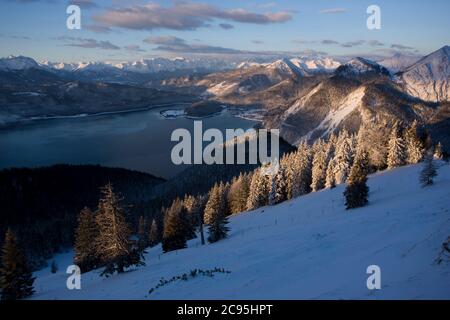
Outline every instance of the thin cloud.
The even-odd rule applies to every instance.
[[[73,37],[60,37],[56,39],[66,42],[65,46],[78,47],[83,48],[94,49],[115,50],[119,50],[120,48],[119,46],[115,45],[108,41],[102,41],[94,39],[89,38]]]
[[[323,40],[322,39],[321,44],[326,45],[338,45],[339,43],[339,42],[332,40]]]
[[[414,48],[412,47],[399,44],[392,44],[391,47],[392,49],[405,50],[413,50]]]
[[[183,30],[195,30],[202,27],[206,27],[210,26],[212,21],[216,19],[225,20],[235,22],[265,25],[263,24],[282,23],[291,20],[292,16],[287,12],[259,13],[252,12],[244,9],[222,9],[209,4],[184,2],[175,2],[171,7],[165,7],[155,3],[151,3],[143,5],[135,5],[123,8],[114,8],[108,9],[100,14],[93,17],[93,19],[96,23],[106,27],[113,27],[136,30],[151,30],[160,29]]]
[[[367,41],[362,40],[358,40],[356,41],[352,41],[341,44],[342,47],[346,48],[350,48],[363,45]]]
[[[264,42],[260,40],[252,40],[252,43],[256,44],[260,45],[258,44],[263,44]]]
[[[380,42],[377,40],[371,40],[367,42],[370,46],[375,47],[380,46],[384,46],[384,43]]]
[[[220,23],[219,26],[220,27],[223,29],[227,30],[235,28],[234,27],[234,25],[226,23]]]
[[[124,49],[131,52],[145,52],[144,48],[143,50],[139,45],[130,44],[132,45],[128,45],[124,46]]]
[[[327,9],[324,9],[319,11],[320,14],[340,14],[348,12],[348,10],[344,8],[331,8]]]
[[[240,54],[245,53],[244,51],[228,48],[223,47],[206,45],[202,44],[189,44],[183,39],[177,37],[169,36],[161,36],[157,37],[151,37],[142,41],[149,44],[156,45],[158,46],[154,50],[177,53],[186,53],[209,54]]]
[[[93,32],[100,33],[108,33],[112,31],[111,28],[103,26],[97,25],[84,25],[83,28]]]

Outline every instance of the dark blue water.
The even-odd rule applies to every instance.
[[[171,133],[178,128],[185,128],[192,132],[195,121],[181,117],[174,119],[166,119],[160,116],[160,108],[147,111],[78,118],[45,120],[25,122],[12,128],[0,131],[0,168],[17,167],[30,167],[43,166],[62,163],[75,164],[97,164],[113,167],[120,167],[147,172],[159,176],[169,178],[185,168],[173,164],[170,157],[171,149],[177,143],[170,141]],[[220,115],[203,119],[203,130],[210,128],[216,128],[221,130],[237,128],[248,129],[254,125],[253,121],[237,118],[226,111]]]

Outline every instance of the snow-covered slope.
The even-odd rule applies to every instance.
[[[313,58],[302,57],[298,58],[294,58],[289,60],[299,68],[309,73],[326,72],[332,72],[340,66],[339,62],[330,58]]]
[[[446,101],[450,100],[450,46],[445,46],[420,60],[405,70],[401,75],[401,79],[405,86],[408,93],[427,101]]]
[[[82,289],[69,291],[66,287],[65,269],[71,262],[71,253],[61,255],[56,259],[60,270],[55,274],[51,274],[49,268],[37,272],[35,299],[450,299],[450,260],[438,266],[435,261],[441,250],[441,245],[450,235],[450,165],[441,165],[434,187],[420,188],[418,181],[420,166],[406,167],[374,175],[369,178],[370,194],[370,203],[367,207],[350,211],[344,210],[343,186],[308,195],[276,206],[238,215],[230,219],[230,237],[213,245],[199,246],[199,239],[191,240],[188,249],[162,254],[160,246],[152,248],[146,256],[147,265],[131,272],[104,279],[99,276],[99,270],[83,274],[81,282]],[[217,274],[213,277],[199,277],[185,281],[173,282],[149,294],[149,289],[157,285],[161,277],[168,279],[196,268],[211,269],[216,267],[224,268],[232,273],[226,274]],[[369,265],[378,265],[381,269],[381,290],[369,291],[366,285],[367,277],[366,270]]]
[[[410,66],[416,62],[420,59],[420,57],[416,55],[412,55],[400,53],[396,53],[391,57],[384,59],[383,60],[378,62],[380,64],[388,69],[392,72],[395,73],[401,71]]]
[[[380,76],[382,75],[389,76],[390,72],[386,68],[375,62],[361,57],[357,57],[342,65],[336,70],[336,74],[341,76],[350,77],[352,76],[357,77],[365,75],[371,75]]]
[[[39,68],[39,66],[37,62],[31,58],[22,56],[9,56],[5,58],[0,58],[0,70],[4,71],[17,70],[23,70],[33,68]]]

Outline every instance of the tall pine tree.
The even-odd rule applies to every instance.
[[[321,138],[314,144],[313,148],[314,156],[312,164],[312,180],[311,189],[315,192],[320,190],[324,188],[326,183],[326,173],[328,160],[327,145]]]
[[[430,150],[426,155],[420,175],[420,182],[422,186],[422,187],[426,187],[434,184],[434,179],[437,175],[437,172],[434,163],[433,154]]]
[[[157,223],[155,219],[153,219],[152,222],[150,229],[149,236],[149,246],[152,247],[156,245],[160,242],[160,234],[159,229]]]
[[[275,205],[287,200],[286,174],[285,169],[284,167],[280,166],[277,172],[270,177],[271,181],[271,189],[269,195],[269,205]]]
[[[346,130],[342,130],[338,137],[334,159],[335,166],[334,170],[335,174],[335,180],[336,184],[340,184],[345,183],[350,172],[353,162],[353,153],[352,144],[353,146],[352,138]]]
[[[347,201],[345,202],[347,210],[365,206],[368,202],[368,197],[369,189],[367,185],[367,171],[368,155],[364,150],[355,161],[353,165],[347,182],[347,186],[344,195]]]
[[[136,243],[131,238],[131,230],[125,220],[124,208],[121,205],[121,198],[115,193],[111,184],[109,184],[102,188],[102,196],[99,202],[96,218],[99,230],[96,241],[97,253],[100,258],[102,263],[106,266],[101,275],[107,276],[116,272],[123,273],[126,267],[143,265],[143,256]]]
[[[5,239],[2,251],[0,271],[0,282],[1,300],[14,300],[26,298],[32,295],[34,291],[33,286],[34,278],[29,268],[27,260],[22,250],[19,246],[16,238],[12,231],[8,229],[5,236]]]
[[[311,190],[312,176],[312,158],[311,151],[309,147],[306,142],[302,142],[299,146],[297,151],[293,154],[292,161],[289,165],[290,167],[292,178],[292,188],[290,196],[293,198],[298,197],[302,195],[308,194]],[[288,191],[288,199],[290,199],[289,196],[289,188]]]
[[[227,207],[225,195],[226,195],[226,187],[222,182],[218,185],[214,186],[210,193],[210,197],[206,205],[205,212],[205,223],[208,224],[208,234],[209,232],[208,241],[212,243],[216,242],[226,237],[229,229],[226,225],[228,224],[227,211]]]
[[[389,169],[405,165],[406,160],[406,148],[404,140],[402,137],[398,121],[394,125],[394,126],[391,132],[388,144],[388,155],[387,164]]]
[[[258,167],[253,173],[252,179],[250,185],[249,196],[247,200],[247,210],[253,210],[268,204],[268,199],[270,188],[270,182],[268,176],[264,174],[262,169]]]
[[[75,243],[74,248],[75,254],[74,261],[80,268],[82,272],[87,272],[97,267],[99,263],[99,259],[97,254],[96,241],[98,234],[98,227],[93,213],[89,208],[85,207],[80,213],[78,220],[78,225],[75,234]]]
[[[162,248],[164,252],[167,252],[186,248],[187,234],[185,219],[183,216],[186,216],[187,212],[181,200],[177,198],[173,202],[171,206],[167,209],[166,209],[164,221],[164,229],[162,241]]]
[[[418,124],[416,119],[411,125],[405,132],[405,139],[407,156],[406,160],[408,164],[416,164],[420,162],[423,158],[424,150],[423,144],[418,135]]]
[[[147,219],[143,216],[140,216],[138,224],[138,247],[140,251],[144,251],[145,249],[149,244],[148,225]]]

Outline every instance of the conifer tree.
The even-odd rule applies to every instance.
[[[346,130],[343,130],[339,135],[337,143],[336,152],[334,159],[335,163],[335,180],[336,184],[340,184],[345,183],[350,172],[353,163],[353,159],[352,138]]]
[[[280,166],[277,172],[270,177],[271,183],[271,189],[269,195],[269,205],[275,205],[287,200],[287,199],[286,176],[284,168]]]
[[[2,252],[0,270],[0,284],[1,300],[14,300],[27,298],[32,295],[34,291],[33,286],[34,278],[30,269],[29,268],[27,260],[22,250],[19,246],[16,238],[12,231],[8,229],[5,236],[5,240],[3,245]]]
[[[434,179],[437,175],[437,173],[436,168],[434,164],[433,153],[430,151],[426,153],[426,154],[422,169],[420,175],[420,182],[423,188],[424,187],[429,186],[433,184],[434,182],[433,178]]]
[[[344,195],[347,201],[345,202],[347,210],[351,209],[365,206],[368,202],[368,195],[369,189],[367,185],[367,171],[365,162],[369,161],[368,160],[367,152],[363,152],[355,161],[353,165],[347,182],[347,186]]]
[[[148,248],[149,242],[148,227],[148,223],[146,218],[144,216],[140,216],[138,224],[138,247],[140,251],[144,251],[147,246]]]
[[[89,208],[85,207],[80,213],[78,220],[78,225],[75,234],[75,239],[74,252],[75,250],[74,262],[78,265],[82,272],[87,272],[97,267],[99,263],[99,259],[97,251],[96,242],[98,234],[98,227],[93,213]]]
[[[309,147],[306,142],[302,142],[299,146],[297,151],[293,155],[291,159],[292,184],[291,198],[292,196],[294,198],[311,192],[312,174],[312,158],[311,151]]]
[[[404,165],[406,160],[406,148],[404,140],[400,133],[399,123],[396,122],[391,132],[391,133],[388,145],[388,155],[387,164],[389,169],[390,169]]]
[[[131,234],[131,230],[125,220],[124,210],[120,203],[122,199],[115,193],[111,184],[107,184],[102,190],[102,196],[99,202],[96,219],[99,230],[96,242],[97,250],[97,254],[105,265],[105,270],[100,274],[106,276],[116,273],[123,273],[126,267],[143,265],[143,256],[135,242],[130,239]]]
[[[257,168],[253,173],[252,180],[250,186],[249,196],[247,202],[247,210],[253,210],[268,204],[268,199],[270,188],[270,182],[267,176],[263,172],[261,168]]]
[[[319,139],[313,147],[314,152],[314,156],[312,164],[312,178],[311,189],[315,192],[320,190],[325,187],[326,179],[326,173],[328,160],[327,147],[326,143],[323,140]]]
[[[336,187],[335,172],[335,162],[333,159],[328,162],[328,165],[326,173],[326,178],[325,187],[331,189]]]
[[[153,219],[152,222],[150,229],[149,236],[149,246],[152,247],[156,245],[160,242],[160,234],[159,229],[157,223],[155,219]]]
[[[280,167],[284,169],[286,181],[285,186],[286,184],[286,190],[287,200],[292,199],[293,183],[293,170],[292,166],[293,154],[287,154],[282,157],[280,161]]]
[[[164,229],[162,241],[162,248],[164,252],[167,252],[186,248],[187,244],[186,243],[187,239],[186,234],[186,225],[183,216],[186,216],[187,212],[181,200],[177,198],[173,202],[171,206],[167,210],[166,208],[164,223]]]
[[[192,232],[188,237],[188,238],[192,239],[196,237],[195,232],[199,224],[198,219],[199,221],[199,210],[197,202],[195,197],[191,195],[185,195],[184,199],[183,200],[183,204],[186,209],[187,213],[187,218],[189,225],[188,227],[190,228]]]
[[[246,210],[247,198],[248,198],[249,190],[250,185],[248,175],[242,173],[237,177],[233,178],[228,195],[228,203],[229,209],[231,214],[234,214],[242,212]]]
[[[204,222],[209,225],[211,221],[213,213],[219,210],[223,215],[228,216],[229,211],[228,210],[228,206],[227,202],[229,185],[227,185],[221,182],[220,184],[215,184],[209,193],[208,200],[205,207],[204,214]]]
[[[411,125],[405,132],[405,140],[407,156],[406,160],[408,164],[416,164],[420,162],[423,158],[424,148],[422,143],[418,135],[417,130],[418,125],[416,119]]]
[[[226,225],[228,224],[227,212],[226,203],[226,190],[227,186],[222,183],[212,190],[214,190],[211,194],[205,209],[205,221],[208,225],[208,241],[212,243],[216,242],[226,237],[229,229]]]

